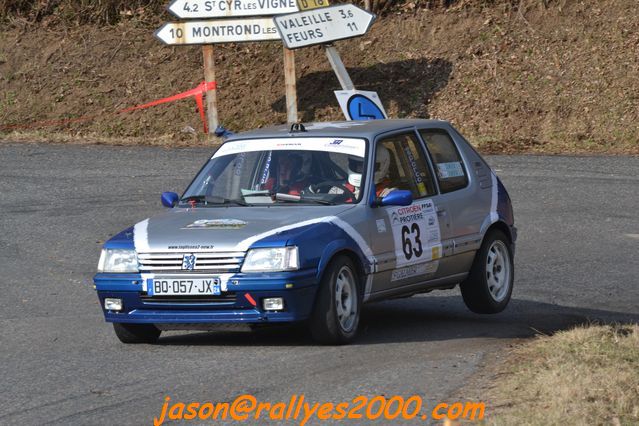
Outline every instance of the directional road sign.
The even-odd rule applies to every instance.
[[[207,20],[195,21],[188,21],[177,23],[166,23],[156,31],[155,36],[168,45],[211,44],[233,42],[247,42],[258,41],[279,40],[280,37],[271,17],[267,18]]]
[[[189,19],[246,16],[275,15],[295,12],[298,11],[296,0],[173,0],[167,8],[169,12],[179,18]]]
[[[375,19],[375,15],[351,4],[341,4],[323,8],[277,16],[273,18],[282,39],[287,48],[294,49],[319,44],[325,44],[337,40],[360,36],[366,33]]]

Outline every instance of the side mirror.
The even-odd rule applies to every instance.
[[[411,191],[405,190],[394,190],[377,202],[376,205],[381,206],[406,206],[411,205],[413,200]]]
[[[177,193],[173,192],[163,192],[161,196],[161,199],[162,205],[168,208],[172,208],[178,203],[179,197]]]

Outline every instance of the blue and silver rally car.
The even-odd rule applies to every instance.
[[[112,322],[118,338],[125,343],[155,342],[163,329],[200,329],[218,323],[264,324],[306,322],[313,337],[323,343],[346,343],[355,338],[363,303],[458,286],[468,309],[480,313],[498,313],[506,307],[512,293],[514,272],[513,258],[516,235],[511,201],[501,181],[468,142],[448,122],[428,120],[378,120],[363,122],[316,123],[254,131],[231,136],[205,164],[181,197],[174,193],[162,193],[162,202],[168,210],[121,232],[104,244],[94,282],[106,320]]]

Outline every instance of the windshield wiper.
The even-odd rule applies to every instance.
[[[325,205],[336,205],[336,203],[334,202],[322,199],[305,198],[301,198],[300,202],[304,202],[315,203]]]
[[[248,206],[248,204],[242,200],[236,199],[229,199],[222,197],[214,197],[203,195],[194,195],[185,197],[180,200],[182,202],[187,202],[205,203],[205,205],[213,204],[214,205],[229,205]]]
[[[318,198],[309,198],[304,196],[287,194],[280,193],[276,193],[274,196],[276,201],[290,202],[301,203],[313,203],[325,205],[335,205],[336,203],[326,200]]]

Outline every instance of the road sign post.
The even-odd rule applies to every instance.
[[[293,51],[285,47],[283,48],[284,54],[284,67],[286,108],[287,114],[287,121],[289,124],[298,122],[298,120],[296,86],[295,57]]]
[[[354,85],[344,65],[338,52],[335,47],[331,45],[327,45],[325,48],[325,52],[330,63],[334,71],[343,90],[354,90]]]
[[[219,123],[217,105],[217,90],[213,90],[207,91],[205,96],[206,106],[206,115],[209,135],[214,134],[215,130],[218,126]],[[204,45],[202,47],[205,82],[215,82],[216,78],[214,58],[214,49],[213,45]]]

